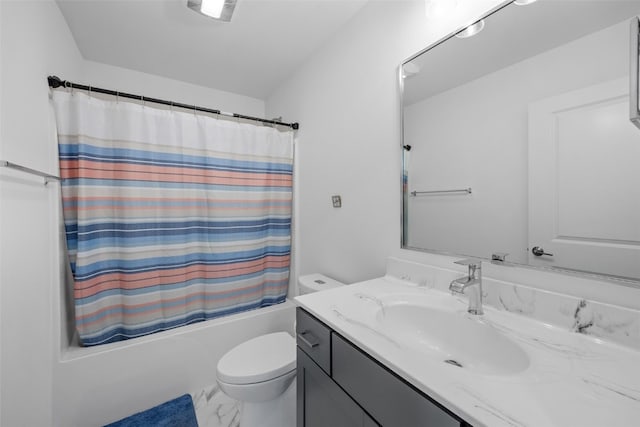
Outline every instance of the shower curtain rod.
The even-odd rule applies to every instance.
[[[54,88],[62,87],[89,91],[120,97],[134,99],[139,101],[159,104],[186,109],[194,111],[198,111],[225,116],[241,119],[255,121],[263,123],[289,127],[294,130],[299,129],[299,123],[288,123],[260,118],[234,113],[229,113],[218,110],[175,102],[117,91],[84,85],[63,80],[56,76],[47,76],[49,87]]]

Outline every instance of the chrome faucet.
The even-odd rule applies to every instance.
[[[468,266],[468,276],[453,280],[450,284],[449,288],[452,293],[464,294],[467,289],[470,291],[468,311],[470,314],[479,315],[483,315],[482,298],[481,262],[481,260],[475,259],[466,259],[455,262],[456,264]]]

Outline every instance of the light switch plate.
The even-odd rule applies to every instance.
[[[332,198],[332,203],[334,208],[340,208],[342,205],[341,200],[341,196],[339,195],[333,195]]]

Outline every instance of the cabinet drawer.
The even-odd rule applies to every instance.
[[[415,426],[460,427],[461,422],[392,373],[364,354],[338,335],[332,334],[332,363],[333,379],[379,423],[383,426]]]
[[[297,326],[296,327],[296,339],[298,347],[301,349],[323,369],[327,374],[331,375],[331,340],[330,338],[331,332],[329,328],[312,316],[300,308],[297,308],[296,313]]]

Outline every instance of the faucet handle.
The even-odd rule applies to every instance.
[[[463,265],[471,267],[475,267],[476,269],[480,269],[482,260],[481,259],[473,258],[466,258],[468,259],[464,259],[456,261],[454,263],[459,265]]]

